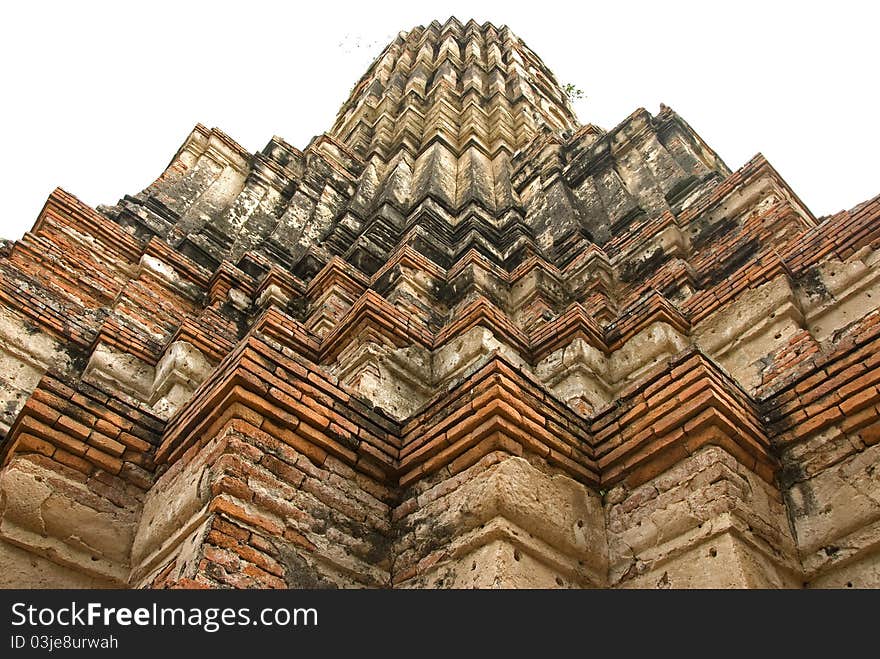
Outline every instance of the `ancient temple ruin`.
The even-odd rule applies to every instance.
[[[0,252],[0,565],[0,585],[26,587],[674,587],[872,587],[880,584],[880,197],[828,217],[815,217],[761,154],[732,171],[672,109],[636,110],[611,130],[579,123],[553,74],[509,28],[452,19],[402,33],[377,58],[343,105],[331,129],[301,150],[276,137],[252,155],[219,130],[196,126],[163,174],[142,193],[94,210],[59,188],[49,197],[32,230]]]

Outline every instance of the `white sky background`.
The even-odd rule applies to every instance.
[[[544,61],[562,84],[573,83],[587,95],[574,104],[580,120],[611,129],[640,105],[655,114],[661,101],[681,114],[733,170],[761,151],[816,215],[830,214],[880,193],[878,110],[878,22],[880,6],[875,2],[663,1],[497,2],[313,2],[248,1],[52,2],[4,2],[0,11],[0,135],[5,155],[0,161],[0,237],[17,238],[31,226],[51,189],[59,185],[93,206],[138,192],[158,176],[196,123],[219,127],[251,152],[261,149],[275,133],[299,148],[330,127],[349,90],[396,32],[450,16],[509,25]]]

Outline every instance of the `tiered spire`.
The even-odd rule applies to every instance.
[[[841,482],[855,491],[869,484],[880,440],[880,257],[880,198],[833,217],[816,219],[760,154],[733,173],[682,119],[664,105],[655,116],[640,108],[611,130],[577,125],[564,93],[537,57],[506,28],[453,20],[400,34],[355,87],[330,130],[301,150],[276,137],[259,153],[249,154],[221,131],[197,126],[161,177],[141,193],[96,212],[61,190],[52,194],[32,231],[0,254],[0,427],[9,433],[0,448],[0,552],[7,542],[49,564],[47,575],[73,569],[114,585],[300,586],[403,585],[718,585],[715,574],[736,585],[798,585],[813,579],[845,578],[855,561],[875,555],[876,505],[829,523]]]
[[[255,251],[304,278],[312,275],[337,255],[370,276],[396,250],[424,235],[444,268],[472,247],[500,266],[510,269],[534,253],[561,265],[589,244],[602,244],[640,217],[681,208],[730,171],[685,123],[666,108],[656,118],[641,109],[610,133],[589,124],[580,130],[563,91],[541,61],[507,27],[452,20],[403,33],[389,45],[354,88],[330,132],[313,140],[303,153],[277,137],[260,153],[251,156],[220,132],[197,127],[163,176],[150,188],[107,212],[142,235],[157,234],[209,269]]]
[[[415,159],[435,141],[439,141],[459,157],[473,146],[491,160],[503,149],[510,156],[525,146],[543,129],[556,133],[575,130],[577,122],[567,99],[553,75],[522,41],[505,26],[497,28],[489,22],[481,26],[471,20],[464,26],[454,17],[442,26],[437,22],[402,33],[382,53],[355,87],[340,112],[330,133],[364,159],[375,153],[385,160],[404,151]]]

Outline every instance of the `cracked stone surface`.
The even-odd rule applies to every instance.
[[[451,19],[401,32],[357,82],[328,130],[300,149],[275,136],[258,153],[249,153],[219,129],[196,125],[158,180],[113,205],[91,208],[60,188],[51,194],[29,233],[0,245],[0,550],[2,587],[760,588],[880,586],[880,388],[880,197],[828,217],[815,217],[762,154],[734,170],[671,108],[637,109],[611,129],[579,122],[553,73],[508,27]]]

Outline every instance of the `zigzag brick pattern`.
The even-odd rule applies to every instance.
[[[640,108],[611,130],[579,124],[552,73],[509,28],[452,19],[399,34],[354,87],[331,128],[301,151],[275,136],[260,153],[249,154],[221,131],[197,125],[161,176],[143,192],[94,210],[59,188],[49,197],[31,232],[2,246],[0,257],[0,553],[5,587],[262,588],[363,587],[505,587],[734,588],[877,587],[880,576],[880,197],[828,217],[815,217],[761,154],[733,172],[679,116],[664,105],[655,116]]]

